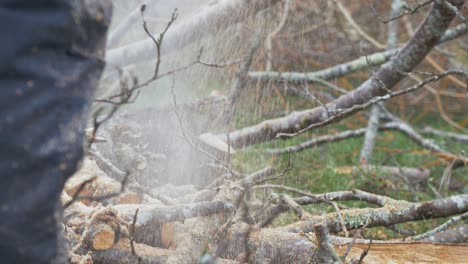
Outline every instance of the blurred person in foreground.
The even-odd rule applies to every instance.
[[[0,0],[0,203],[0,263],[37,263],[66,263],[65,243],[59,228],[62,209],[60,203],[60,195],[65,182],[76,170],[83,155],[84,130],[95,88],[104,66],[105,39],[111,15],[111,0]]]

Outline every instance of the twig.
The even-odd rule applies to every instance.
[[[438,190],[439,193],[444,192],[445,195],[446,193],[446,192],[449,187],[451,180],[452,173],[456,160],[453,160],[445,169],[441,179],[440,184]]]
[[[435,153],[431,153],[431,154],[442,158],[451,162],[455,160],[454,169],[462,166],[468,162],[468,158],[460,155],[456,155],[448,151],[443,149],[432,141],[425,138],[421,135],[414,129],[408,124],[389,112],[385,108],[384,110],[388,117],[395,122],[399,122],[398,123],[397,129],[404,134],[410,139],[424,148],[429,150]]]
[[[132,253],[135,257],[136,255],[136,254],[134,246],[134,239],[135,227],[137,220],[139,209],[140,208],[137,208],[134,215],[132,224],[131,229],[131,238],[130,242]]]
[[[96,178],[97,177],[93,177],[89,179],[84,181],[85,182],[81,183],[79,187],[78,187],[71,200],[67,202],[64,206],[64,210],[65,209],[67,208],[77,200],[78,200],[78,194],[89,184],[93,182]]]
[[[391,16],[388,18],[384,18],[378,14],[378,13],[372,5],[371,6],[372,11],[381,22],[386,23],[396,20],[404,16],[413,14],[415,13],[421,8],[432,3],[435,0],[427,0],[422,2],[418,2],[415,6],[411,7],[406,4],[402,6],[403,12],[397,15]]]
[[[362,263],[364,259],[367,255],[371,247],[372,243],[372,239],[370,239],[369,245],[367,249],[364,251],[362,253],[358,262],[358,264],[361,264]]]
[[[156,61],[153,76],[146,81],[140,84],[138,83],[138,79],[135,77],[132,78],[132,84],[129,86],[127,79],[123,77],[123,69],[116,67],[120,77],[120,92],[103,99],[96,99],[95,102],[112,105],[110,111],[101,119],[98,118],[103,110],[102,106],[96,110],[93,115],[93,123],[92,132],[88,144],[88,148],[93,144],[98,130],[103,124],[115,115],[122,105],[133,103],[139,95],[141,88],[146,86],[160,78],[167,76],[167,73],[159,76],[159,72],[161,61],[161,47],[165,35],[177,17],[177,8],[172,14],[171,18],[157,39],[149,32],[144,16],[144,12],[147,6],[143,4],[140,8],[141,15],[143,22],[143,27],[145,32],[151,39],[156,47]],[[186,66],[169,72],[173,72],[185,69],[190,66]]]
[[[301,205],[314,204],[323,203],[332,204],[333,201],[341,201],[358,200],[363,201],[381,206],[383,206],[387,203],[392,200],[391,198],[374,194],[359,190],[347,191],[342,191],[332,192],[320,194],[313,194],[309,192],[298,189],[291,187],[280,185],[261,185],[252,187],[252,189],[274,189],[292,192],[302,195],[306,197],[294,198],[295,202]]]
[[[279,155],[284,154],[290,152],[299,152],[304,150],[308,148],[315,147],[327,143],[339,141],[355,137],[363,136],[366,132],[366,128],[359,128],[361,129],[343,131],[336,134],[319,136],[310,140],[301,143],[297,145],[288,147],[281,149],[266,149],[267,153],[274,155]],[[391,122],[386,124],[379,126],[379,130],[392,130],[397,129],[397,123]]]
[[[397,167],[399,171],[399,173],[406,184],[410,192],[413,196],[414,201],[419,202],[418,194],[414,188],[408,176],[404,171],[402,167],[394,157],[392,157],[393,161]],[[395,175],[399,176],[398,174]]]
[[[421,240],[434,235],[445,230],[452,225],[463,220],[464,220],[468,219],[468,212],[464,213],[464,214],[450,218],[450,219],[441,225],[431,230],[419,235],[413,236],[412,235],[411,240]]]
[[[290,5],[291,0],[285,0],[284,3],[283,13],[280,19],[280,21],[277,27],[271,32],[268,35],[265,42],[266,53],[266,68],[265,66],[266,71],[270,71],[272,67],[272,43],[273,39],[282,29],[285,25],[288,17]]]
[[[234,84],[230,90],[228,97],[228,101],[231,106],[228,112],[224,113],[226,121],[228,123],[231,117],[235,114],[237,107],[237,102],[246,86],[247,79],[247,75],[252,65],[255,55],[260,47],[261,41],[261,34],[262,26],[258,26],[250,40],[250,49],[246,55],[243,64],[239,67],[236,78]]]
[[[314,128],[323,126],[332,122],[333,121],[349,115],[352,113],[365,109],[370,106],[374,104],[379,102],[386,101],[394,97],[409,93],[419,89],[423,87],[429,83],[438,81],[443,78],[447,76],[452,74],[464,76],[468,75],[465,71],[453,69],[437,74],[435,74],[431,77],[427,78],[413,86],[393,92],[388,93],[382,96],[377,96],[371,99],[367,103],[353,105],[352,107],[345,109],[337,109],[334,111],[334,115],[320,122],[312,124],[302,129],[295,133],[279,133],[275,136],[278,138],[289,138],[297,136],[301,134]]]
[[[337,6],[340,11],[351,26],[365,39],[371,43],[371,44],[380,49],[385,49],[387,45],[382,44],[366,33],[355,21],[352,17],[352,16],[347,9],[343,6],[339,0],[333,0],[334,2]]]
[[[453,12],[455,13],[458,19],[462,22],[466,24],[468,24],[468,19],[459,11],[457,7],[456,7],[448,1],[444,0],[445,5]]]
[[[349,232],[346,227],[345,221],[341,212],[341,211],[336,202],[332,202],[332,204],[334,208],[338,215],[340,222],[342,226],[342,229],[344,233],[347,238],[349,237]]]
[[[401,50],[400,48],[390,50],[374,53],[369,55],[363,56],[351,61],[315,72],[273,72],[275,71],[267,72],[266,71],[260,72],[249,72],[248,77],[255,80],[261,80],[292,81],[301,81],[316,82],[317,79],[322,80],[328,80],[344,76],[364,69],[368,67],[367,59],[374,66],[381,65],[389,60]],[[443,43],[457,38],[468,33],[468,24],[460,24],[446,32],[438,42],[439,45]]]
[[[366,224],[361,228],[360,228],[354,233],[353,238],[351,242],[346,249],[344,253],[341,257],[343,261],[345,261],[353,246],[358,236],[360,236],[361,232],[364,231],[367,226],[369,222],[369,221],[366,221]],[[369,220],[369,218],[367,219]]]
[[[442,137],[444,137],[457,141],[464,142],[468,143],[468,135],[466,134],[460,134],[438,130],[428,126],[427,126],[420,130],[420,133],[426,134],[430,134]]]

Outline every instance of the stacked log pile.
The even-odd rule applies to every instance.
[[[178,186],[168,185],[151,189],[129,185],[122,189],[122,183],[110,177],[98,167],[95,161],[88,158],[79,172],[68,181],[62,198],[65,208],[63,227],[70,247],[70,263],[212,263],[216,261],[220,263],[269,262],[274,263],[318,261],[328,254],[321,249],[323,242],[313,234],[318,225],[324,224],[330,232],[337,234],[345,229],[349,231],[364,227],[381,226],[433,217],[443,217],[466,212],[468,205],[466,194],[426,203],[411,203],[378,196],[360,191],[339,194],[316,195],[300,198],[282,197],[266,210],[261,210],[267,203],[257,206],[246,200],[246,194],[255,190],[255,186],[277,176],[275,170],[269,168],[235,179],[228,180],[211,190],[201,190],[191,186]],[[367,257],[367,262],[388,260],[409,261],[421,260],[442,261],[446,263],[456,263],[465,257],[466,244],[434,244],[430,242],[399,241],[375,242]],[[288,210],[301,211],[301,205],[353,199],[365,200],[379,204],[380,208],[368,209],[346,209],[326,215],[314,215],[304,212],[297,222],[283,227],[268,227],[264,224],[266,217],[274,218],[280,213]],[[359,259],[359,255],[368,247],[369,241],[326,236],[337,253],[342,253],[349,244],[354,244],[348,258]],[[422,253],[418,255],[404,253],[413,247]],[[268,212],[262,217],[258,217],[261,212]],[[111,197],[102,200],[93,198]]]

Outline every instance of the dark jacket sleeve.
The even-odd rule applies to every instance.
[[[106,32],[110,21],[111,11],[110,1],[104,0],[0,0],[0,263],[64,263],[60,256],[60,248],[64,245],[58,242],[58,221],[56,208],[59,203],[60,193],[67,178],[74,173],[83,154],[83,133],[94,90],[104,66],[103,60]]]

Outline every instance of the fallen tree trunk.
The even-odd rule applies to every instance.
[[[386,203],[382,208],[345,210],[341,211],[342,219],[341,221],[337,213],[331,213],[324,216],[314,216],[307,220],[302,221],[283,227],[258,229],[250,227],[244,224],[237,225],[231,229],[229,238],[231,242],[224,246],[226,250],[219,256],[230,258],[242,255],[243,259],[237,260],[252,263],[261,262],[267,260],[273,263],[309,263],[319,257],[317,246],[318,242],[313,235],[309,235],[317,224],[325,223],[331,232],[338,232],[343,231],[342,227],[343,220],[348,230],[362,228],[360,227],[384,226],[399,223],[453,215],[468,211],[468,195],[458,195],[450,198],[421,203],[412,203],[387,199]],[[421,251],[422,256],[412,257],[405,253],[410,248],[432,250],[438,252],[445,250],[455,256],[449,259],[448,263],[459,263],[460,258],[468,258],[463,253],[468,247],[467,245],[452,245],[425,243],[377,241],[376,252],[371,249],[372,255],[366,263],[383,263],[397,259],[421,262],[428,260],[445,263],[446,254],[433,254],[426,251]],[[334,237],[331,241],[338,253],[343,253],[346,245],[351,243],[352,239]],[[358,240],[354,243],[358,245],[352,252],[350,256],[359,258],[363,250],[368,247],[368,243]],[[248,246],[242,243],[248,236]],[[390,252],[400,252],[401,256],[396,255]]]
[[[241,240],[235,240],[230,247],[221,257],[226,258],[235,259],[241,262],[254,263],[317,263],[319,251],[317,247],[318,242],[315,235],[284,232],[276,229],[254,229],[249,236],[248,245],[243,244]],[[445,263],[465,263],[468,259],[466,252],[468,244],[442,244],[422,242],[380,241],[372,241],[372,245],[363,263]],[[331,236],[330,241],[337,253],[342,255],[350,244],[354,243],[347,259],[359,259],[363,251],[369,247],[370,240],[358,239],[353,243],[351,238],[344,238]],[[241,228],[236,228],[239,232],[231,234],[231,237],[235,235],[242,237],[238,234],[247,231],[245,226]]]
[[[467,253],[468,245],[465,244],[459,245],[424,243],[412,242],[376,242],[378,243],[372,242],[370,249],[363,263],[448,263],[464,263],[468,261]],[[354,243],[348,256],[349,260],[352,258],[358,260],[363,251],[367,249],[369,246],[370,241],[367,242],[361,241],[357,243]],[[335,243],[335,249],[339,254],[343,254],[349,244],[349,242],[341,244]]]
[[[374,75],[355,90],[325,105],[308,110],[298,112],[294,112],[287,116],[280,118],[264,121],[259,124],[234,131],[229,132],[229,143],[235,147],[242,147],[274,139],[278,133],[293,133],[304,129],[316,124],[325,125],[339,119],[329,114],[336,111],[340,112],[344,109],[349,109],[354,106],[366,103],[376,96],[383,96],[401,80],[405,77],[405,73],[409,72],[415,68],[426,56],[438,42],[455,16],[452,10],[443,3],[434,2],[428,14],[416,32],[402,49],[388,62],[382,66]],[[452,0],[452,4],[460,8],[464,1]],[[226,132],[217,136],[227,142]],[[352,114],[356,111],[351,111],[345,115],[340,116],[340,119]]]
[[[216,201],[214,202],[204,202],[185,205],[166,207],[162,207],[158,205],[142,204],[143,205],[135,204],[116,205],[112,207],[126,217],[130,221],[135,214],[136,210],[139,210],[137,224],[142,226],[154,223],[161,223],[179,221],[183,221],[189,218],[212,215],[214,214],[221,213],[232,212],[235,208],[232,204],[227,202]]]
[[[215,215],[220,214],[230,214],[236,209],[232,204],[224,202],[203,202],[186,205],[167,207],[154,206],[150,205],[118,205],[113,207],[122,214],[127,221],[131,222],[135,215],[137,209],[139,210],[137,215],[136,224],[134,230],[133,237],[135,241],[149,245],[167,248],[174,244],[174,222],[179,221],[184,221],[191,218]]]
[[[238,23],[280,1],[278,0],[253,0],[249,1],[239,0],[219,0],[213,5],[209,5],[192,17],[177,24],[170,28],[165,37],[161,49],[161,54],[163,55],[181,48],[193,42],[201,36],[216,33],[219,29],[228,24]],[[122,67],[145,60],[153,59],[156,53],[156,47],[151,39],[147,39],[123,47],[107,50],[106,61],[109,66],[118,67]]]

